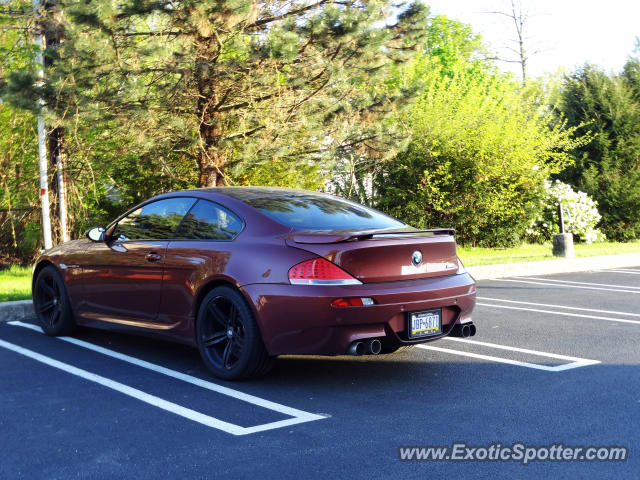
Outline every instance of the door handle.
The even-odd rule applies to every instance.
[[[162,259],[162,256],[155,252],[150,252],[152,253],[148,253],[145,257],[147,261],[152,262],[156,262]]]

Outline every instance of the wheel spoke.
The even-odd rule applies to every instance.
[[[232,348],[233,352],[236,357],[236,358],[240,358],[241,352],[242,354],[243,345],[243,341],[237,341],[240,339],[236,338],[235,337]]]
[[[50,323],[53,327],[56,324],[60,316],[61,312],[60,306],[58,305],[56,305],[54,309],[51,318]]]
[[[233,345],[234,341],[230,340],[225,347],[223,354],[223,364],[225,368],[230,368],[231,366],[229,363],[232,347],[233,349]]]
[[[38,309],[38,313],[44,313],[52,309],[56,305],[53,300],[50,300],[39,305]]]
[[[208,310],[216,321],[218,323],[224,328],[226,329],[227,325],[228,325],[228,321],[226,317],[220,310],[214,302],[210,302],[208,306]]]
[[[57,295],[55,289],[51,286],[46,283],[46,281],[43,281],[42,283],[42,287],[46,293],[50,295],[52,297],[56,297]]]
[[[203,341],[203,343],[204,347],[208,348],[218,344],[225,340],[227,336],[226,332],[217,332],[219,333],[215,333],[211,336]]]

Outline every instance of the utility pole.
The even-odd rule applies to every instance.
[[[48,249],[52,248],[52,243],[49,194],[48,187],[47,161],[46,140],[45,128],[42,110],[44,107],[44,102],[41,98],[39,102],[41,110],[38,115],[37,120],[40,184],[40,193],[42,212],[42,223],[44,243],[44,248]],[[41,26],[36,22],[36,28],[35,43],[37,47],[36,60],[39,66],[37,73],[39,81],[37,86],[42,86],[44,78],[44,64],[43,55],[44,47],[42,34],[40,30]],[[40,17],[39,10],[39,0],[33,0],[33,7],[36,20]]]

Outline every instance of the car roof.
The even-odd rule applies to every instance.
[[[241,201],[269,196],[283,196],[292,197],[313,196],[326,197],[332,195],[321,192],[298,189],[279,187],[242,186],[231,186],[229,187],[217,187],[196,189],[196,191],[201,191],[226,195]]]

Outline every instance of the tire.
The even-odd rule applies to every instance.
[[[74,320],[70,302],[64,282],[56,268],[49,264],[40,271],[34,283],[33,294],[33,301],[35,313],[39,323],[45,334],[52,336],[66,335],[72,332],[76,325]]]
[[[382,347],[381,354],[385,354],[400,353],[413,349],[416,345],[404,345],[406,346],[392,347]]]
[[[219,378],[227,380],[235,380],[260,376],[266,374],[274,364],[274,357],[270,357],[265,347],[253,314],[242,296],[237,290],[229,286],[221,286],[215,288],[205,296],[199,309],[197,318],[196,331],[198,348],[204,364],[213,375]]]

